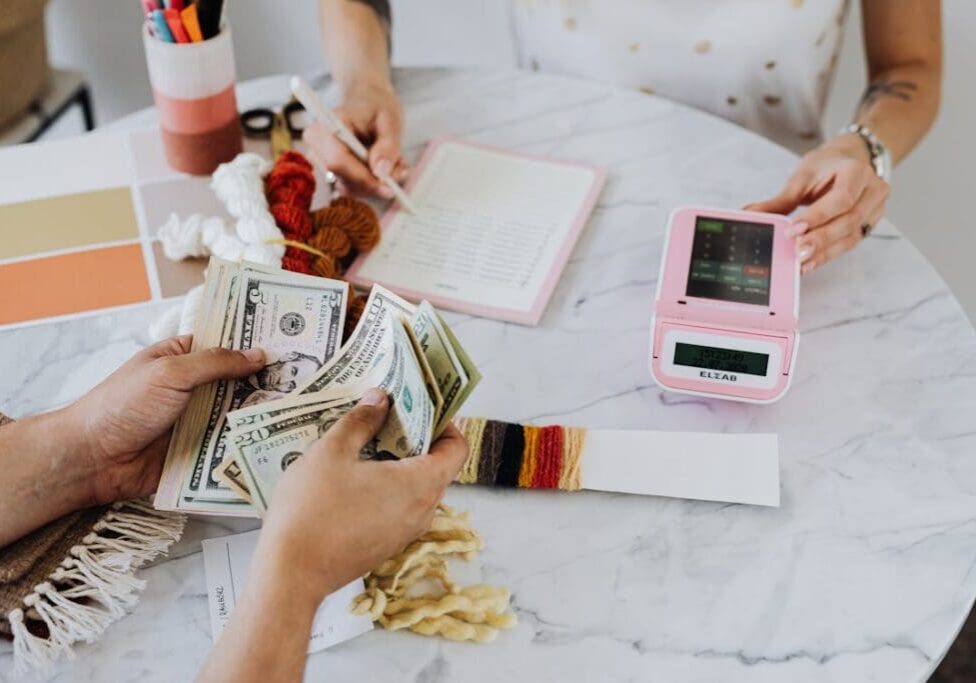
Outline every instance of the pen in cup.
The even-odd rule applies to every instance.
[[[311,88],[308,83],[298,76],[293,76],[290,85],[293,94],[309,113],[319,120],[362,161],[368,165],[368,151],[362,143],[343,122],[336,114],[323,105],[321,101]],[[391,192],[396,200],[410,213],[417,213],[416,207],[400,186],[387,172],[376,176]]]

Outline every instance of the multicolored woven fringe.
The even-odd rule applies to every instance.
[[[469,457],[455,480],[459,483],[495,486],[546,489],[579,490],[581,486],[580,468],[586,433],[586,429],[552,425],[543,427],[503,422],[481,418],[456,418],[455,423],[464,435],[469,445]]]

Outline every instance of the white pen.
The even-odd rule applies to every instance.
[[[296,75],[291,78],[290,87],[293,94],[306,110],[326,125],[337,138],[341,141],[362,161],[368,164],[368,150],[336,114],[323,105],[308,83]],[[377,174],[378,179],[385,184],[399,203],[411,213],[417,213],[416,207],[397,182],[388,174]]]

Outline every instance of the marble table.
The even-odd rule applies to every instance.
[[[969,610],[976,586],[976,337],[945,283],[894,227],[885,222],[860,248],[803,280],[800,349],[793,387],[781,403],[757,406],[689,397],[660,391],[647,372],[648,326],[668,211],[683,203],[736,207],[776,191],[796,161],[796,156],[736,126],[656,97],[591,83],[526,73],[413,70],[396,73],[407,111],[406,153],[415,159],[428,139],[443,132],[524,152],[600,164],[609,170],[608,185],[538,328],[449,314],[449,319],[486,375],[465,412],[504,419],[601,427],[779,433],[783,501],[779,509],[610,494],[508,491],[453,487],[447,501],[469,512],[488,543],[473,573],[512,588],[520,625],[489,646],[472,646],[380,630],[309,658],[308,679],[335,681],[561,681],[630,680],[685,681],[924,681],[940,661]],[[169,558],[142,572],[149,585],[135,611],[61,668],[56,681],[189,681],[211,646],[200,539],[251,528],[256,523],[195,518]],[[0,334],[1,410],[18,417],[75,399],[148,341],[147,327],[159,307]],[[241,106],[279,103],[286,92],[284,77],[242,85]],[[126,126],[153,124],[151,109],[125,121]],[[0,671],[9,670],[9,654],[0,656]]]

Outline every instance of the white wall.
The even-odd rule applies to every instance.
[[[896,170],[894,190],[889,206],[889,216],[935,264],[966,307],[972,320],[976,320],[976,269],[971,265],[976,251],[976,234],[969,192],[976,190],[976,138],[971,130],[976,115],[976,4],[973,0],[944,0],[946,61],[943,107],[939,123],[920,148]],[[151,103],[139,33],[140,12],[137,0],[53,0],[48,11],[49,50],[55,63],[75,65],[88,73],[94,89],[96,113],[102,123]],[[401,65],[432,65],[499,67],[515,64],[506,0],[394,0],[394,61]],[[234,34],[240,79],[287,71],[313,72],[326,66],[320,44],[315,0],[288,0],[288,13],[280,10],[285,3],[254,0],[226,0]],[[847,122],[865,85],[857,3],[851,3],[855,10],[849,23],[835,87],[827,114],[827,131],[834,131]]]
[[[976,223],[973,217],[976,188],[976,137],[973,132],[976,115],[976,4],[971,0],[943,0],[945,57],[942,107],[938,121],[923,143],[895,170],[892,194],[888,204],[888,216],[935,265],[966,309],[971,321],[976,322]],[[865,79],[861,47],[861,24],[857,3],[853,3],[852,21],[848,25],[836,84],[827,113],[827,131],[835,131],[847,122],[865,86]]]

